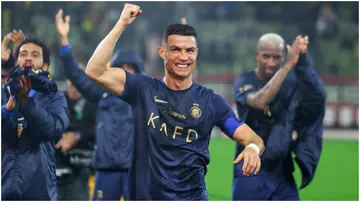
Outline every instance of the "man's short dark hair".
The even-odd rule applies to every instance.
[[[17,60],[19,55],[20,48],[25,44],[30,43],[32,43],[42,48],[43,63],[46,64],[50,65],[50,52],[47,46],[42,42],[36,38],[34,38],[28,37],[30,38],[26,38],[17,48],[15,54],[15,60]]]
[[[168,36],[173,35],[190,36],[196,37],[195,38],[195,39],[197,38],[197,34],[195,29],[191,26],[183,24],[172,24],[170,25],[169,25],[165,32],[163,36],[162,42],[165,43],[169,42],[168,41]]]

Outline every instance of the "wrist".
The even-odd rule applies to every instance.
[[[60,42],[61,46],[67,46],[69,43],[67,35],[63,35],[65,36],[60,36]]]
[[[115,26],[116,27],[121,28],[119,29],[124,29],[129,25],[123,21],[124,20],[119,19]]]
[[[10,105],[9,107],[7,103],[5,106],[5,110],[10,113],[15,109],[13,108],[11,108]]]
[[[250,144],[245,147],[245,148],[249,148],[250,147],[256,151],[257,155],[260,155],[260,148],[255,144],[254,143],[250,143]]]
[[[290,71],[295,65],[294,66],[291,62],[287,62],[283,65],[283,69],[287,70],[285,71]]]
[[[9,60],[10,56],[11,55],[7,56],[2,56],[1,59],[2,61],[7,62]]]

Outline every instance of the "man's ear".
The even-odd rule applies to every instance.
[[[161,46],[159,47],[158,48],[158,52],[160,57],[165,60],[165,51],[163,47]]]
[[[254,54],[256,59],[259,60],[260,54],[257,50],[256,50]]]

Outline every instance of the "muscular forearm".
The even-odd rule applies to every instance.
[[[255,93],[251,94],[249,94],[246,101],[248,105],[254,108],[263,109],[265,109],[274,99],[278,93],[281,87],[283,82],[291,69],[291,65],[287,63],[279,70],[276,73],[268,83],[260,90]]]
[[[110,60],[115,46],[119,38],[123,31],[124,31],[125,27],[121,21],[118,21],[114,27],[110,32],[101,42],[97,47],[94,53],[90,59],[87,65],[86,69],[86,73],[90,78],[95,79],[99,77],[103,74],[106,69],[106,65]]]
[[[256,145],[257,145],[260,150],[259,156],[260,154],[261,156],[265,149],[264,143],[261,137],[256,134],[247,124],[244,124],[239,127],[236,130],[233,136],[233,139],[240,144],[246,146],[252,143]]]

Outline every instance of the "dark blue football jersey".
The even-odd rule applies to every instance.
[[[222,129],[224,128],[224,122],[230,117],[236,117],[230,106],[218,95],[211,90],[204,87],[194,82],[189,89],[176,91],[167,87],[162,80],[142,75],[135,75],[127,73],[123,99],[133,107],[135,127],[134,140],[134,144],[129,179],[130,200],[208,200],[207,195],[204,178],[207,171],[206,168],[210,160],[209,152],[208,148],[212,130],[215,125]]]
[[[291,100],[296,88],[296,79],[294,71],[290,71],[283,83],[281,88],[274,101],[269,106],[269,107],[263,110],[257,109],[250,107],[246,104],[246,98],[250,93],[258,91],[266,85],[266,82],[258,79],[254,70],[240,74],[236,79],[234,87],[235,97],[237,107],[238,117],[242,120],[251,128],[263,139],[266,149],[261,158],[262,160],[262,167],[259,174],[266,169],[275,169],[275,167],[280,166],[277,161],[273,157],[275,156],[285,158],[288,153],[287,143],[291,142],[291,135],[294,128],[294,121],[292,121],[295,117],[296,111],[292,110],[288,110],[290,106]],[[241,174],[242,164],[235,165],[234,174],[235,176]],[[244,146],[237,144],[235,157],[243,151]],[[266,143],[271,142],[271,145]],[[290,109],[297,109],[294,107]]]

